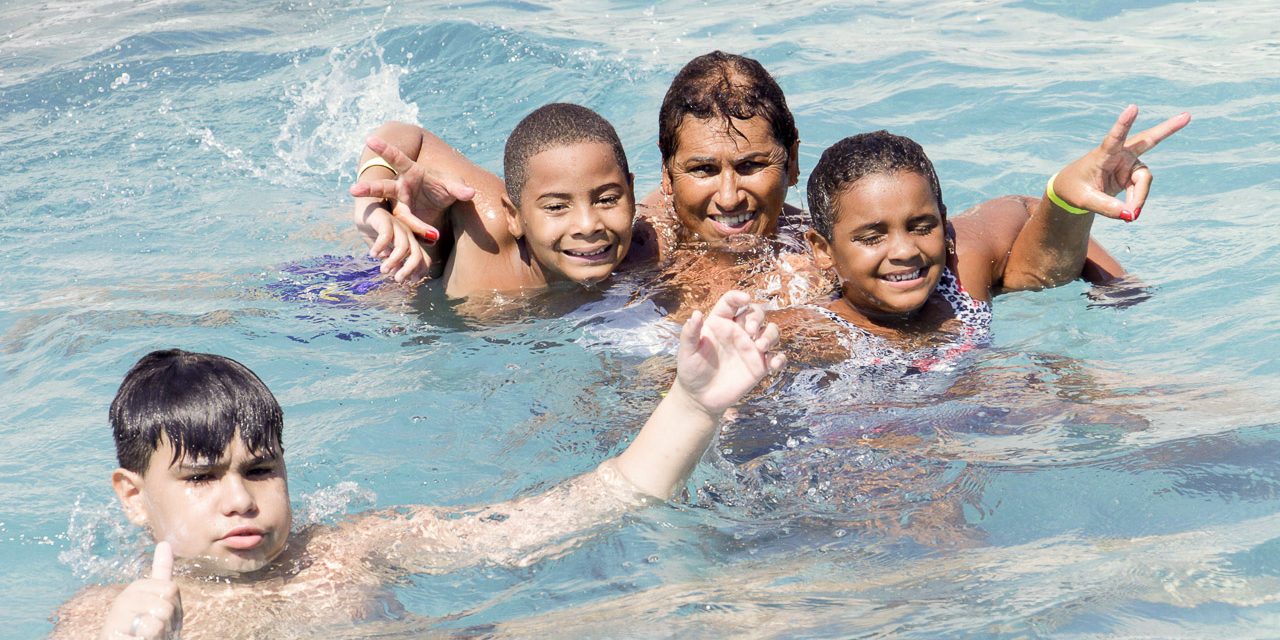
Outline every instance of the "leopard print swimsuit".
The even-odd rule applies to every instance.
[[[848,330],[846,343],[855,366],[877,369],[899,369],[906,373],[951,369],[961,355],[990,342],[992,314],[990,303],[974,299],[966,291],[950,267],[945,267],[935,291],[947,301],[962,326],[958,333],[942,344],[909,351],[895,347],[889,342],[846,320],[833,311],[821,306],[813,306],[819,313]]]

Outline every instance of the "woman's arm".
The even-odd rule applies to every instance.
[[[480,253],[497,254],[507,234],[505,213],[501,200],[506,188],[499,177],[477,165],[435,135],[415,125],[389,121],[370,135],[359,165],[365,168],[349,192],[357,198],[353,217],[357,227],[371,246],[371,256],[383,261],[382,272],[395,272],[398,281],[411,275],[437,277],[446,273],[446,264],[461,248],[465,256]],[[370,160],[381,158],[390,168],[377,163],[366,165]]]

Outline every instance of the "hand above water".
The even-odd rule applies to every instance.
[[[172,576],[174,559],[171,547],[167,542],[161,542],[156,545],[150,577],[137,580],[132,583],[114,599],[99,636],[101,640],[145,639],[152,640],[175,638],[182,627],[183,616],[180,591]]]
[[[698,311],[686,322],[681,332],[677,369],[677,384],[695,401],[710,413],[719,414],[734,404],[766,375],[781,370],[786,361],[785,354],[772,352],[779,342],[779,328],[773,323],[764,324],[765,311],[758,305],[750,303],[750,295],[740,291],[730,291],[723,295],[705,317]]]
[[[1120,115],[1100,145],[1059,172],[1053,184],[1053,190],[1061,200],[1075,207],[1095,212],[1106,217],[1130,221],[1137,219],[1148,195],[1152,181],[1152,172],[1139,157],[1188,124],[1192,117],[1187,113],[1179,114],[1130,138],[1128,134],[1138,115],[1138,106],[1130,105]],[[1121,192],[1125,194],[1124,201],[1112,196]]]
[[[351,195],[358,197],[373,197],[396,202],[392,215],[413,233],[432,244],[439,239],[439,230],[447,224],[446,215],[449,208],[458,201],[470,201],[475,195],[475,190],[460,181],[440,176],[407,156],[396,147],[375,135],[367,139],[368,148],[392,166],[398,175],[389,179],[358,180],[350,189]]]

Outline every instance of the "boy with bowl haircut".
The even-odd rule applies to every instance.
[[[515,127],[505,144],[503,181],[462,159],[455,163],[437,156],[436,165],[465,173],[457,182],[474,182],[480,188],[454,186],[465,191],[465,198],[457,198],[436,228],[425,224],[411,231],[400,218],[417,220],[414,216],[391,216],[393,210],[439,198],[441,194],[400,192],[417,185],[427,192],[440,183],[413,176],[426,170],[409,157],[438,146],[421,128],[401,123],[384,124],[370,140],[353,194],[357,195],[356,224],[375,238],[369,254],[383,261],[384,271],[395,265],[394,279],[403,281],[425,276],[443,276],[446,295],[462,298],[477,292],[540,288],[560,280],[592,286],[629,262],[655,259],[652,251],[632,252],[635,209],[633,181],[622,145],[613,127],[594,111],[575,104],[553,103],[534,110]],[[420,245],[415,232],[427,241]]]
[[[523,566],[566,547],[573,537],[639,506],[670,497],[681,486],[709,443],[724,411],[769,373],[781,369],[786,358],[773,352],[779,332],[744,292],[730,292],[705,316],[695,313],[681,332],[676,381],[626,451],[589,472],[535,496],[468,510],[412,506],[355,515],[337,526],[310,526],[292,535],[280,407],[264,384],[246,367],[225,357],[172,350],[149,353],[129,371],[112,405],[111,418],[120,464],[111,481],[129,520],[148,529],[157,542],[151,576],[127,585],[90,587],[60,608],[54,638],[164,638],[182,631],[184,638],[267,637],[307,626],[347,624],[380,616],[406,617],[387,586],[408,573],[442,572],[485,561]]]

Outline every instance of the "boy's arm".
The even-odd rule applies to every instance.
[[[346,527],[348,536],[363,536],[365,544],[357,546],[379,554],[408,571],[421,572],[449,570],[479,562],[525,565],[567,548],[585,532],[638,507],[670,497],[679,488],[710,443],[723,412],[757,384],[768,372],[780,370],[786,359],[779,353],[771,353],[778,340],[777,326],[763,323],[764,312],[743,292],[729,292],[706,317],[696,313],[684,326],[679,350],[677,380],[631,444],[621,455],[600,465],[595,471],[579,476],[538,495],[468,511],[436,509],[421,507],[369,515]]]
[[[1151,172],[1138,160],[1140,156],[1183,127],[1191,120],[1188,114],[1180,114],[1129,139],[1128,133],[1138,114],[1136,105],[1124,110],[1100,145],[1059,172],[1053,182],[1053,187],[1038,204],[1009,247],[990,246],[985,249],[994,258],[1007,254],[1002,269],[992,274],[992,282],[1004,291],[1033,290],[1057,286],[1078,278],[1082,272],[1089,246],[1089,233],[1095,213],[1132,222],[1140,213],[1151,185]],[[1125,200],[1121,201],[1110,195],[1125,191]]]

